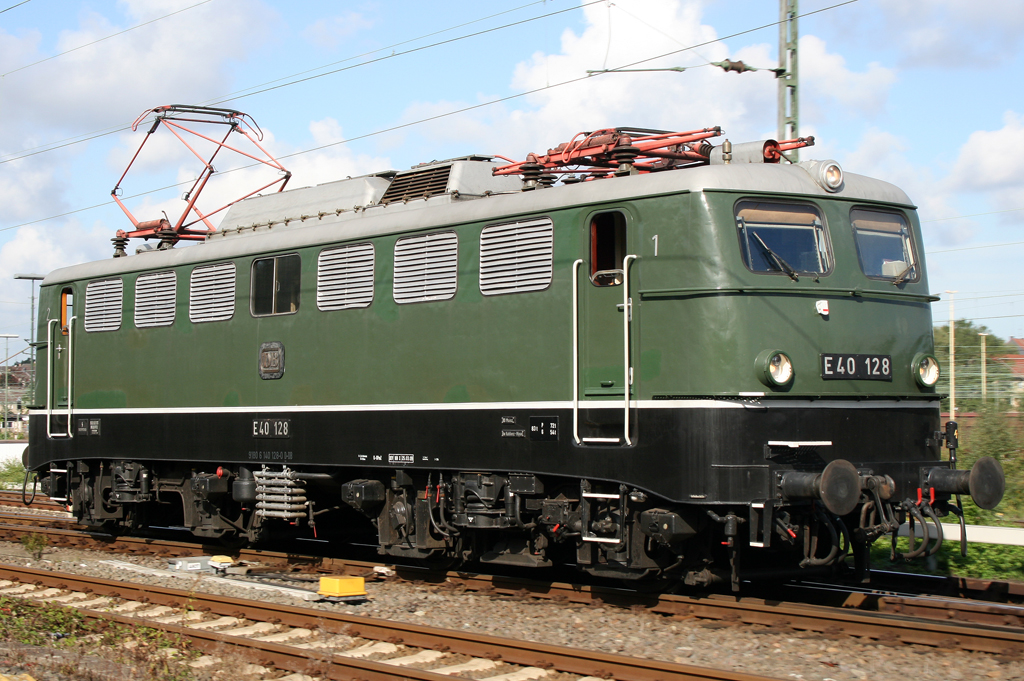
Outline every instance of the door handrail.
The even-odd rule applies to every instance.
[[[579,292],[578,273],[580,265],[584,263],[584,259],[576,259],[572,266],[572,362],[573,366],[572,377],[573,411],[573,436],[577,445],[581,445],[582,441],[578,433],[579,410],[579,333],[578,328],[579,306]]]
[[[68,373],[67,388],[68,392],[67,401],[67,438],[73,438],[72,423],[73,397],[73,368],[74,364],[73,357],[73,348],[74,324],[77,317],[72,315],[68,321]]]
[[[58,319],[49,319],[47,329],[47,371],[46,375],[47,423],[47,435],[52,438],[54,435],[51,431],[52,412],[53,400],[52,401],[53,358],[52,354],[54,345],[52,340],[53,332],[53,325],[59,321]]]
[[[631,308],[631,300],[629,286],[629,264],[631,260],[638,259],[637,255],[631,254],[625,256],[623,260],[623,315],[624,321],[623,325],[624,341],[624,436],[627,447],[633,444],[630,438],[630,400],[633,375],[631,363],[630,341],[631,319],[632,315]]]
[[[54,325],[60,321],[56,318],[48,320],[47,333],[47,373],[46,377],[47,413],[47,437],[65,437],[72,438],[72,393],[73,367],[72,354],[73,324],[76,317],[72,316],[68,322],[68,397],[66,433],[53,433],[52,428],[53,405],[54,351],[53,333]]]

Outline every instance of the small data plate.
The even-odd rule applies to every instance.
[[[820,354],[821,362],[821,377],[825,380],[871,380],[892,381],[892,363],[891,356],[870,354],[824,354]]]

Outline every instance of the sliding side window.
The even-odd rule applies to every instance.
[[[255,316],[290,314],[297,312],[299,304],[301,263],[299,254],[292,254],[254,260],[252,267],[251,312]]]
[[[590,279],[595,286],[613,286],[621,284],[623,280],[622,264],[626,253],[626,217],[620,212],[616,211],[596,214],[591,220],[590,231]]]
[[[872,278],[892,279],[896,283],[907,281],[917,281],[919,278],[909,226],[904,216],[898,213],[856,208],[851,211],[851,219],[857,246],[860,265],[865,275]]]
[[[746,266],[754,272],[785,274],[795,279],[801,274],[819,275],[828,273],[832,266],[832,255],[823,219],[819,210],[812,205],[748,201],[740,201],[736,207],[736,221]]]
[[[74,298],[73,289],[69,287],[61,290],[60,317],[61,334],[67,336],[69,332],[69,320],[73,318]]]

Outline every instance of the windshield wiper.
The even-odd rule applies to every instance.
[[[915,268],[915,264],[913,262],[894,279],[892,283],[894,286],[898,286],[906,281],[910,274]]]
[[[784,272],[794,281],[798,281],[799,276],[793,268],[783,259],[771,249],[757,233],[751,230],[751,233],[764,250],[766,254],[770,256],[775,263],[777,269]]]

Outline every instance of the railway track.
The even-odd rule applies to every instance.
[[[620,681],[652,681],[656,679],[687,681],[770,681],[766,677],[470,633],[267,603],[10,566],[0,566],[0,596],[29,599],[80,609],[88,615],[134,626],[141,624],[185,638],[197,649],[210,654],[191,663],[199,667],[219,664],[216,657],[232,651],[278,669],[330,678],[397,679],[436,681],[472,673],[474,678],[501,681],[540,679],[558,673],[574,675],[578,681],[613,679]]]
[[[26,507],[21,490],[0,490],[0,506]],[[48,510],[64,510],[60,504],[37,492],[33,500],[31,492],[27,492],[26,497],[32,502],[30,506],[42,508]]]
[[[673,594],[644,594],[624,589],[461,572],[443,573],[394,564],[396,578],[414,582],[433,582],[441,588],[456,588],[492,596],[545,600],[566,604],[603,605],[641,609],[664,616],[718,621],[723,623],[765,626],[778,630],[815,632],[830,637],[854,636],[884,643],[918,645],[1011,655],[1024,654],[1024,607],[1018,604],[951,595],[929,595],[912,592],[923,584],[898,573],[881,573],[882,579],[904,587],[899,591],[879,590],[877,586],[847,587],[813,584],[787,584],[771,598],[714,594],[696,596]],[[13,540],[28,532],[45,533],[54,545],[169,558],[207,553],[224,553],[224,548],[193,543],[131,537],[113,537],[68,529],[73,523],[55,527],[33,525],[24,515],[18,518],[20,524],[7,524],[7,514],[0,514],[0,539]],[[236,552],[238,559],[280,568],[281,575],[291,572],[372,575],[375,562],[246,549]],[[1004,600],[1017,598],[1020,586],[956,578],[939,582],[927,579],[923,582],[959,594],[993,595]]]

